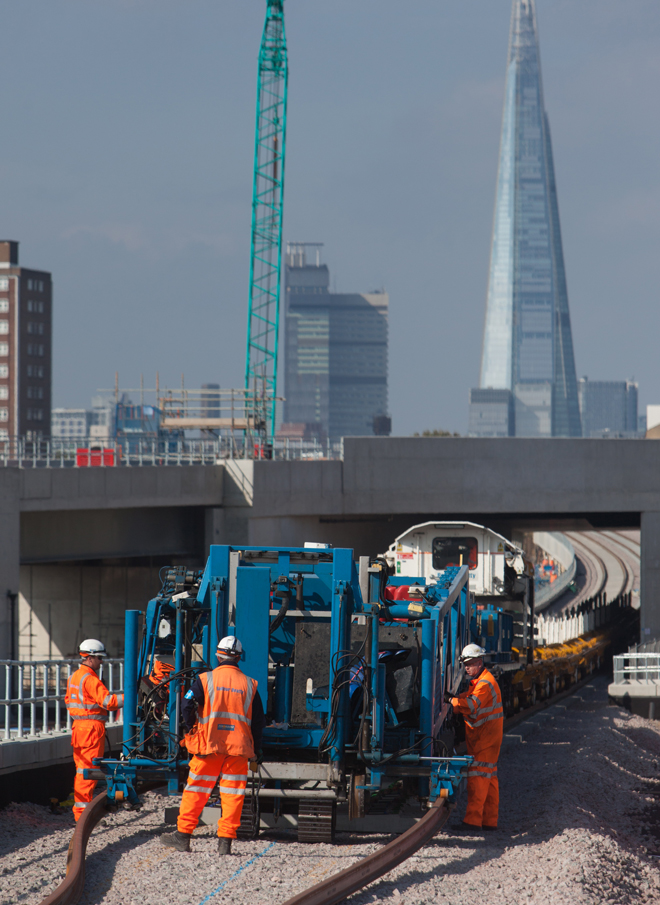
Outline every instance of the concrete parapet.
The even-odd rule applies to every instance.
[[[73,761],[70,730],[38,737],[27,737],[0,742],[0,775],[67,763]],[[119,724],[106,727],[106,738],[111,747],[117,746],[121,743],[123,726]]]

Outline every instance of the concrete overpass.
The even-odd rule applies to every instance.
[[[312,540],[353,547],[357,554],[382,552],[410,523],[436,518],[464,518],[485,523],[507,534],[524,529],[568,529],[641,527],[641,574],[642,626],[653,636],[660,636],[660,442],[618,440],[423,438],[346,438],[342,461],[229,461],[215,466],[0,469],[0,588],[20,595],[20,619],[36,618],[34,655],[59,654],[97,626],[115,647],[121,643],[121,614],[126,606],[139,606],[159,588],[157,569],[168,560],[202,565],[209,543],[296,545]],[[1,600],[0,658],[10,654],[11,599]],[[50,636],[54,649],[43,650],[44,636]],[[23,643],[21,657],[29,655]]]

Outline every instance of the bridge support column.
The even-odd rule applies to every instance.
[[[205,509],[205,544],[204,557],[208,557],[208,552],[210,544],[228,544],[233,545],[250,543],[249,537],[248,516],[251,511],[248,507],[214,507]]]
[[[660,512],[641,512],[641,560],[640,564],[641,634],[641,643],[660,637]]]
[[[17,658],[19,569],[20,557],[20,508],[19,495],[20,475],[18,469],[10,468],[0,468],[0,659]],[[1,671],[0,684],[4,683],[4,670]]]

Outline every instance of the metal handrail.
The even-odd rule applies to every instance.
[[[37,468],[114,468],[118,467],[212,465],[233,459],[265,459],[290,460],[343,459],[343,442],[334,443],[293,439],[276,439],[266,447],[261,442],[245,443],[239,448],[234,438],[225,436],[214,439],[179,439],[133,438],[121,440],[68,439],[48,438],[33,440],[24,438],[0,440],[0,467]]]
[[[0,660],[0,680],[3,690],[0,699],[0,742],[18,738],[48,736],[64,731],[70,731],[72,722],[64,701],[69,677],[80,667],[80,659],[34,660],[28,661]],[[124,659],[107,659],[102,664],[98,675],[112,693],[123,693]],[[109,714],[109,724],[122,723],[123,713],[119,710]]]
[[[627,653],[613,657],[614,684],[622,685],[635,683],[640,684],[655,684],[660,683],[660,653]]]

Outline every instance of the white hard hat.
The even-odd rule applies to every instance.
[[[107,657],[107,652],[103,643],[96,639],[86,639],[80,644],[79,649],[80,654],[87,656],[95,656],[101,658]]]
[[[219,654],[223,654],[227,656],[240,656],[243,651],[242,645],[239,639],[234,636],[226,636],[218,642],[217,651]]]
[[[480,658],[486,654],[486,650],[475,643],[471,643],[462,650],[460,657],[461,661]]]

